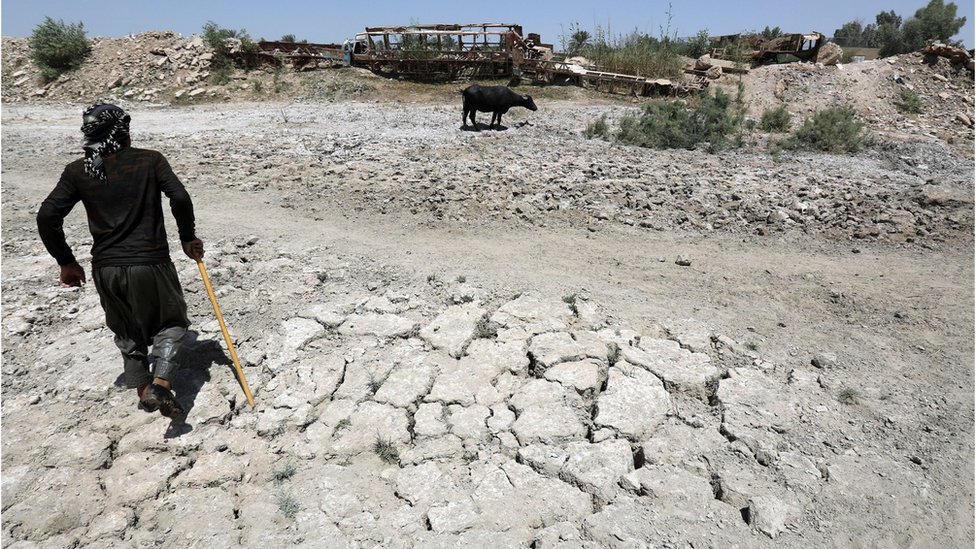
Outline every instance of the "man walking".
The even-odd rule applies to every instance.
[[[141,408],[150,412],[158,410],[166,417],[181,418],[186,414],[171,391],[173,378],[179,366],[176,357],[189,323],[178,275],[170,258],[164,222],[161,194],[166,194],[176,221],[184,253],[194,259],[203,256],[203,242],[195,237],[193,206],[189,195],[160,152],[130,147],[129,128],[130,116],[117,106],[98,102],[83,112],[84,157],[67,165],[55,188],[43,202],[37,216],[38,229],[44,245],[60,266],[60,283],[65,287],[82,285],[86,280],[84,269],[79,265],[65,239],[63,220],[79,200],[84,205],[92,238],[92,277],[116,345],[122,353],[126,385],[137,390]]]

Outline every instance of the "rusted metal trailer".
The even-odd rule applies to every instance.
[[[347,65],[369,68],[377,73],[413,76],[445,76],[451,78],[459,76],[499,77],[510,76],[525,47],[525,41],[521,38],[522,27],[516,24],[502,23],[474,23],[368,27],[343,46]]]
[[[573,84],[606,92],[638,96],[661,95],[679,95],[701,90],[708,84],[704,77],[688,83],[608,72],[598,68],[553,60],[553,45],[542,43],[541,36],[533,32],[524,37],[521,25],[510,23],[468,23],[369,27],[341,45],[261,41],[256,51],[238,52],[258,60],[280,64],[286,61],[298,68],[345,65],[365,68],[380,74],[427,78],[494,78],[517,77],[544,83]]]
[[[782,55],[790,55],[802,61],[809,61],[815,59],[820,49],[827,40],[819,31],[805,34],[799,33],[785,34],[772,39],[765,39],[759,36],[738,34],[708,37],[713,46],[709,53],[712,58],[737,61],[748,61],[754,66],[776,61]],[[737,55],[742,59],[734,59]]]
[[[339,44],[318,44],[299,42],[265,41],[258,41],[256,51],[248,52],[252,57],[263,62],[275,64],[288,63],[299,69],[308,67],[313,68],[324,66],[338,67],[344,65],[343,54],[343,46]]]

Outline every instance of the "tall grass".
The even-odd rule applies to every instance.
[[[687,41],[681,41],[671,29],[672,14],[670,4],[668,8],[666,25],[660,27],[658,36],[653,36],[635,29],[628,34],[615,36],[608,30],[598,25],[592,34],[580,28],[578,24],[570,26],[571,36],[568,40],[563,36],[562,42],[569,45],[568,52],[572,55],[582,55],[600,70],[652,78],[677,79],[681,77],[683,65],[679,55],[685,47]]]
[[[578,48],[578,54],[586,58],[597,68],[604,71],[654,78],[663,78],[676,79],[681,77],[683,64],[678,54],[679,45],[673,36],[654,37],[636,30],[625,36],[614,37],[598,26],[592,37]]]

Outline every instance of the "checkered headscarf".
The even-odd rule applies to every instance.
[[[123,148],[128,141],[130,117],[124,110],[117,106],[105,103],[96,103],[84,111],[81,130],[85,136],[84,150],[85,154],[84,166],[86,174],[94,178],[105,180],[106,176],[104,168],[104,156],[112,154]]]

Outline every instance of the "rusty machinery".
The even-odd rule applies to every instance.
[[[697,91],[708,85],[703,77],[693,82],[678,82],[603,71],[599,68],[553,60],[553,45],[543,43],[539,34],[531,33],[524,36],[521,25],[510,23],[472,23],[369,27],[341,45],[259,41],[257,51],[248,54],[260,60],[280,64],[287,61],[297,68],[344,65],[367,68],[380,74],[414,77],[468,78],[483,77],[518,77],[545,83],[573,84],[606,92],[640,96],[657,95],[675,95]]]
[[[782,55],[792,56],[802,61],[808,61],[816,59],[819,50],[826,41],[825,37],[819,32],[813,32],[806,34],[798,33],[786,34],[770,39],[765,39],[759,36],[738,34],[708,37],[713,46],[709,53],[712,58],[717,59],[748,62],[754,66],[775,62]]]

